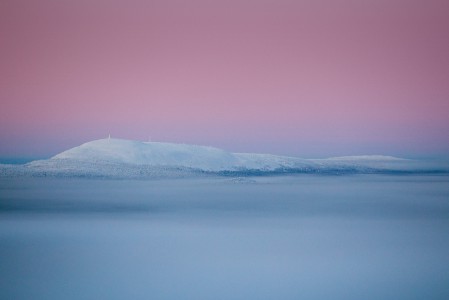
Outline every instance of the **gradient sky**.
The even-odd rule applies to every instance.
[[[411,0],[267,0],[211,1],[158,0],[154,1],[114,0],[0,0],[0,157],[22,156],[45,157],[93,139],[111,136],[131,139],[180,142],[210,145],[238,152],[265,152],[306,157],[363,154],[386,154],[410,157],[449,154],[449,0]]]

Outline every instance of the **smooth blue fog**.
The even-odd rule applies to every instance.
[[[304,175],[289,176],[221,177],[139,180],[128,180],[30,177],[2,178],[0,184],[0,299],[403,299],[449,299],[449,177],[445,175]]]

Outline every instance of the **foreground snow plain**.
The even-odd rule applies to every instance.
[[[354,174],[336,175],[303,174],[287,176],[203,177],[141,180],[86,179],[47,177],[0,177],[0,299],[272,299],[449,299],[449,177],[445,175],[404,175]]]

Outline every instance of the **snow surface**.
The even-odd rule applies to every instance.
[[[119,139],[102,139],[89,142],[63,152],[49,159],[36,161],[20,166],[0,165],[0,173],[4,176],[25,175],[30,174],[34,176],[60,176],[132,178],[157,177],[184,177],[216,174],[241,176],[280,173],[363,173],[396,172],[448,172],[449,168],[437,164],[430,165],[422,162],[389,156],[375,155],[335,157],[326,159],[307,159],[267,154],[243,153],[233,153],[213,147],[182,144],[154,142],[144,142]]]
[[[228,169],[232,166],[238,164],[238,158],[233,154],[217,148],[211,147],[182,144],[153,142],[144,142],[116,139],[100,139],[82,145],[63,152],[53,157],[52,160],[74,160],[82,162],[101,162],[140,165],[163,166],[192,168],[211,171]]]

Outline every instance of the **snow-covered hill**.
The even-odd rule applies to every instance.
[[[54,161],[69,160],[90,163],[107,163],[156,166],[193,168],[210,171],[216,171],[230,168],[238,163],[238,158],[233,154],[217,148],[211,147],[182,144],[153,142],[144,142],[116,139],[101,139],[86,143],[63,152],[51,158]]]
[[[47,160],[34,161],[23,166],[0,166],[0,170],[3,176],[30,174],[36,176],[71,176],[94,177],[140,178],[149,177],[173,177],[212,174],[231,174],[240,175],[286,173],[363,173],[396,172],[428,172],[449,170],[439,167],[425,165],[421,162],[387,156],[352,156],[323,159],[306,159],[266,154],[238,153],[232,153],[218,148],[183,144],[132,141],[120,139],[101,139],[86,143],[63,152]]]

